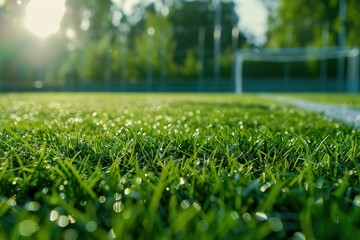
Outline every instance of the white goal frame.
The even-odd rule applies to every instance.
[[[237,50],[234,63],[234,72],[235,92],[239,94],[243,92],[243,62],[246,61],[269,62],[297,62],[315,60],[323,60],[347,58],[348,59],[346,79],[346,92],[355,93],[359,91],[359,48],[355,47],[308,47],[304,48],[290,48],[268,49],[249,49]]]

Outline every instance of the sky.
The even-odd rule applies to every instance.
[[[267,22],[268,14],[267,10],[260,0],[237,0],[238,6],[237,12],[238,10],[240,17],[240,30],[253,40],[257,44],[264,44],[266,41]]]
[[[27,7],[27,11],[25,21],[25,26],[36,35],[41,38],[43,38],[56,32],[59,28],[60,22],[65,10],[64,4],[65,0],[32,0]],[[240,30],[256,44],[260,45],[266,42],[267,18],[267,9],[262,5],[261,0],[236,0],[237,6],[240,17]],[[130,11],[132,5],[131,3],[126,6]],[[140,0],[133,0],[134,3]],[[117,0],[113,1],[117,3]]]

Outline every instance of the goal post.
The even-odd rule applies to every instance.
[[[353,48],[350,52],[348,56],[349,61],[347,71],[348,69],[347,76],[347,92],[355,93],[359,91],[359,49],[357,48]]]
[[[333,59],[347,59],[346,69],[346,85],[345,83],[346,92],[354,93],[359,91],[359,48],[355,47],[308,47],[306,48],[291,48],[269,49],[243,49],[236,51],[235,56],[234,77],[235,93],[242,93],[244,90],[244,62],[247,61],[270,63],[289,63],[296,62],[319,61],[325,61]],[[323,75],[321,71],[325,71],[320,69],[320,76]],[[343,79],[338,79],[338,81],[343,81]]]

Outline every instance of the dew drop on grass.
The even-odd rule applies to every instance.
[[[76,221],[75,217],[71,215],[68,216],[68,217],[71,224],[74,224]]]
[[[21,222],[20,221],[19,228],[19,234],[22,236],[28,237],[32,235],[37,232],[40,228],[38,224],[34,221],[29,219],[30,220],[25,220]]]
[[[39,210],[41,205],[39,204],[41,203],[34,201],[30,201],[32,202],[27,202],[24,207],[25,207],[25,209],[29,211],[33,211],[34,212]]]
[[[182,205],[180,206],[184,209],[188,209],[190,206],[190,202],[187,200],[183,200],[180,205]]]
[[[118,201],[119,202],[115,202],[113,205],[113,208],[114,212],[118,213],[122,212],[123,208],[124,210],[124,204],[123,206],[122,202]]]
[[[143,184],[142,183],[142,179],[139,177],[136,178],[136,183],[139,185]]]
[[[125,195],[129,195],[131,193],[131,189],[130,188],[126,188],[124,191]]]
[[[231,213],[231,217],[234,221],[235,220],[239,219],[239,216],[237,212],[236,211],[232,211]]]
[[[199,136],[200,133],[198,132],[196,132],[191,136],[195,137]]]
[[[85,227],[88,232],[94,232],[97,228],[98,226],[96,222],[94,221],[90,221],[86,223]]]
[[[101,203],[105,203],[106,201],[106,197],[104,196],[100,196],[99,199],[100,204]]]
[[[64,200],[66,198],[66,194],[65,193],[61,193],[60,192],[59,197]]]
[[[300,232],[295,232],[293,236],[293,239],[296,240],[306,240],[306,238],[304,234]]]
[[[249,213],[245,213],[242,215],[242,219],[246,222],[250,222],[252,218],[250,214]]]
[[[268,219],[267,215],[263,212],[256,212],[256,214],[255,215],[258,220],[262,221],[266,221]]]
[[[271,187],[271,183],[268,182],[266,183],[262,186],[260,187],[260,191],[263,192],[264,192],[269,188]]]
[[[114,195],[114,199],[117,201],[121,200],[122,199],[122,195],[119,193],[115,193]]]
[[[52,221],[56,221],[58,219],[59,215],[59,214],[56,210],[52,210],[50,213],[50,215],[49,220]]]
[[[7,202],[9,206],[13,207],[17,205],[17,203],[15,199],[16,198],[10,198]]]
[[[115,239],[116,237],[116,236],[115,232],[113,228],[111,228],[111,229],[108,233],[108,239]]]
[[[237,181],[241,180],[240,179],[240,175],[239,174],[235,174],[234,179]]]
[[[85,200],[81,200],[80,203],[81,206],[86,206],[87,205],[87,201]]]
[[[307,182],[306,183],[305,181],[304,186],[305,191],[308,191],[308,188],[309,186]]]
[[[131,209],[127,210],[122,213],[123,218],[126,220],[130,219],[132,217],[132,213]]]
[[[281,231],[283,228],[283,224],[280,218],[274,217],[268,220],[269,225],[272,230],[272,231],[277,232]]]
[[[360,195],[356,195],[358,196],[355,196],[353,204],[358,207],[360,207]]]
[[[66,227],[70,222],[68,216],[64,215],[60,215],[58,219],[57,218],[57,222],[58,226],[62,227]]]
[[[79,236],[78,232],[74,229],[70,229],[72,228],[68,229],[65,231],[64,232],[63,236],[65,240],[74,240],[78,239]]]
[[[206,220],[202,220],[197,223],[197,227],[199,230],[204,232],[208,230],[209,226],[208,222]]]
[[[315,205],[322,205],[323,203],[323,198],[322,197],[318,199],[317,199],[314,204]]]
[[[183,177],[180,177],[179,180],[179,185],[184,185],[185,183],[185,181]]]
[[[193,203],[193,207],[198,211],[202,210],[201,209],[201,207],[198,203],[194,202],[196,203]]]
[[[323,180],[319,180],[317,181],[315,186],[317,187],[315,188],[322,189],[323,185]]]

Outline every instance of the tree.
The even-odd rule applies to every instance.
[[[172,6],[168,17],[170,22],[172,23],[175,29],[174,37],[177,42],[177,50],[186,52],[189,49],[198,49],[199,45],[199,34],[201,30],[205,31],[204,45],[207,51],[212,51],[214,44],[214,32],[215,10],[212,1],[181,1],[181,3]],[[227,47],[232,45],[232,34],[233,28],[237,26],[239,20],[235,10],[235,4],[231,1],[221,1],[221,48],[224,49]]]
[[[338,34],[342,25],[345,27],[347,32],[347,39],[346,44],[351,45],[358,45],[360,42],[360,35],[358,30],[360,26],[360,12],[357,10],[358,0],[347,0],[347,20],[342,23],[339,17],[339,6],[340,0],[321,0],[317,1],[307,0],[288,1],[284,0],[280,0],[276,13],[271,15],[269,30],[269,39],[268,46],[273,47],[302,46],[315,45],[313,46],[330,45],[339,45]]]
[[[130,56],[130,60],[133,66],[129,66],[129,74],[131,74],[130,78],[134,76],[145,76],[149,74],[149,70],[148,67],[151,67],[151,73],[153,77],[162,78],[173,75],[176,68],[173,57],[174,56],[175,44],[173,40],[173,27],[168,21],[166,17],[156,13],[151,12],[147,13],[145,21],[141,24],[141,33],[136,34],[134,38],[131,51],[135,52]]]
[[[159,1],[147,0],[135,2],[131,0],[66,0],[66,11],[61,24],[61,29],[59,33],[40,41],[20,27],[24,8],[29,0],[17,1],[6,0],[5,5],[0,6],[0,31],[1,77],[12,80],[14,86],[26,84],[31,87],[41,71],[41,78],[50,84],[59,86],[64,83],[68,86],[79,87],[85,84],[114,83],[120,79],[124,82],[130,79],[139,79],[149,76],[161,81],[167,79],[180,77],[197,79],[198,77],[213,76],[214,60],[214,33],[215,11],[212,1],[163,0]],[[220,58],[222,66],[231,65],[232,51],[240,45],[244,39],[233,34],[238,22],[234,1],[221,1],[221,48],[224,53]],[[132,12],[127,11],[130,3]],[[226,69],[226,74],[232,71]]]
[[[359,2],[355,0],[348,0],[347,15],[346,27],[347,31],[347,44],[350,45],[359,46],[360,44],[360,30],[359,32],[360,26],[360,17],[359,6]]]

